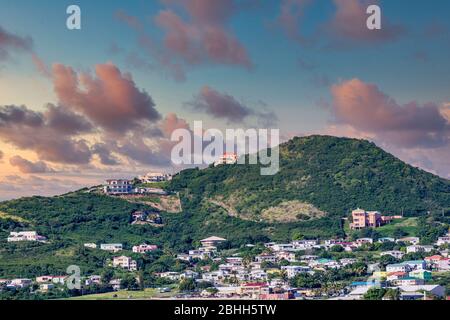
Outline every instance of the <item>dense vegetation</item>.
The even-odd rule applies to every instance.
[[[87,274],[100,274],[105,272],[106,261],[114,255],[100,250],[90,250],[83,247],[84,242],[107,243],[116,242],[123,243],[128,250],[134,245],[144,242],[158,245],[162,249],[150,255],[133,255],[129,250],[123,253],[133,256],[144,273],[144,280],[153,283],[159,281],[150,275],[155,272],[183,270],[183,265],[175,261],[173,254],[186,251],[198,245],[200,239],[213,235],[221,236],[229,240],[223,244],[223,249],[271,240],[280,241],[307,238],[344,237],[346,230],[342,218],[347,217],[352,209],[360,207],[370,210],[379,210],[386,214],[399,214],[402,208],[414,223],[406,226],[394,225],[378,231],[364,230],[372,236],[420,235],[428,242],[432,242],[448,228],[449,218],[445,216],[450,206],[450,182],[446,180],[407,165],[367,141],[314,136],[305,138],[295,138],[280,147],[281,161],[280,173],[273,176],[261,176],[258,165],[235,165],[212,168],[186,170],[177,175],[165,188],[179,194],[183,209],[181,213],[158,212],[163,219],[164,227],[148,225],[131,225],[131,213],[135,210],[157,210],[142,204],[129,202],[125,200],[81,191],[53,198],[33,197],[0,203],[0,277],[31,277],[46,274],[63,274],[68,266],[75,263]],[[311,219],[299,216],[297,221],[286,223],[275,223],[262,220],[257,218],[262,210],[293,200],[309,203],[327,214],[323,217]],[[5,240],[9,231],[34,230],[50,239],[48,243],[25,243],[7,244]],[[236,212],[235,217],[225,208],[210,201],[219,198],[231,205]],[[361,233],[352,236],[369,235]]]

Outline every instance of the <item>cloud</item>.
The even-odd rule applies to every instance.
[[[144,126],[149,123],[158,121],[161,117],[159,113],[155,108],[155,104],[149,94],[146,91],[138,89],[130,74],[124,74],[112,63],[107,64],[100,64],[95,67],[95,76],[85,73],[78,74],[70,67],[59,64],[53,65],[53,80],[55,92],[61,104],[76,111],[84,115],[94,124],[111,133],[115,133],[122,134],[140,127]]]
[[[190,130],[190,127],[186,120],[180,118],[174,113],[169,113],[164,119],[161,124],[161,128],[164,135],[166,137],[170,139],[172,132],[176,130],[177,129],[185,129]]]
[[[39,73],[45,77],[50,78],[51,78],[51,72],[48,67],[45,63],[38,55],[34,54],[32,56],[32,61],[36,69]]]
[[[33,175],[27,176],[10,175],[2,178],[0,181],[0,201],[16,198],[18,197],[39,195],[44,196],[52,196],[79,189],[84,187],[87,185],[66,178],[62,179],[56,179],[54,178],[50,179],[38,177]]]
[[[116,11],[115,16],[116,19],[125,23],[132,28],[133,28],[137,30],[141,30],[143,29],[143,25],[140,20],[137,17],[127,14],[123,9]]]
[[[2,160],[4,156],[4,154],[0,149],[0,160]]]
[[[402,26],[393,24],[382,13],[382,30],[369,30],[367,27],[367,18],[370,16],[365,12],[369,6],[379,4],[379,0],[333,0],[334,10],[330,18],[319,21],[315,21],[313,27],[303,28],[307,17],[307,9],[319,1],[312,0],[282,0],[280,6],[280,12],[276,20],[276,24],[283,30],[287,37],[303,45],[319,45],[328,48],[345,48],[351,45],[359,45],[363,44],[387,42],[396,40],[404,34],[405,30]]]
[[[121,163],[120,162],[117,158],[112,155],[112,152],[108,145],[104,143],[96,143],[91,147],[93,154],[95,154],[99,156],[101,164],[108,166],[113,166],[118,165]]]
[[[33,47],[33,40],[29,37],[22,37],[9,32],[0,26],[0,60],[7,60],[11,58],[14,54],[19,53],[24,53],[31,52]]]
[[[91,152],[85,140],[72,136],[75,134],[86,133],[90,131],[90,126],[83,122],[79,116],[67,110],[62,111],[61,107],[56,107],[50,104],[43,113],[30,110],[24,106],[18,106],[10,105],[8,106],[0,106],[0,138],[4,141],[11,144],[20,149],[32,150],[37,153],[40,159],[52,162],[71,164],[88,164],[91,158]],[[54,120],[63,118],[68,127],[63,127]]]
[[[383,14],[382,19],[382,26],[381,30],[369,30],[366,25],[368,15],[366,11],[369,5],[378,4],[378,1],[374,0],[333,0],[336,7],[335,14],[327,26],[328,32],[340,40],[358,42],[379,42],[395,40],[404,33],[404,29],[400,26],[391,24]]]
[[[44,173],[53,172],[54,170],[49,167],[48,167],[46,163],[42,161],[32,162],[23,158],[19,156],[13,156],[15,157],[11,157],[9,161],[12,166],[17,167],[20,171],[21,172],[25,174],[36,173]]]
[[[197,111],[204,112],[210,116],[217,119],[223,119],[230,123],[243,123],[248,117],[256,117],[259,121],[265,125],[271,125],[277,118],[273,112],[261,111],[257,111],[244,105],[244,104],[238,101],[232,96],[228,94],[219,92],[216,90],[208,86],[204,86],[200,91],[200,93],[195,97],[193,101],[187,103],[186,105]]]
[[[297,41],[302,44],[307,44],[312,41],[301,33],[301,22],[304,17],[305,11],[308,5],[310,5],[314,0],[282,0],[280,7],[280,13],[276,20],[277,24],[281,27],[288,37],[295,41]]]
[[[419,147],[431,148],[448,145],[450,136],[450,125],[438,106],[431,103],[423,105],[413,102],[403,105],[398,104],[395,100],[380,91],[376,85],[366,83],[358,79],[354,79],[334,85],[331,90],[333,98],[332,109],[338,123],[348,125],[358,130],[369,133],[374,134],[377,139],[402,147],[408,148]]]

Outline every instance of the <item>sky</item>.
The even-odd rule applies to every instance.
[[[445,178],[450,178],[450,24],[448,17],[450,2],[446,0],[423,1],[391,0],[154,0],[102,0],[90,1],[70,0],[0,0],[0,200],[35,195],[53,195],[100,183],[108,177],[132,177],[153,170],[174,172],[179,169],[170,162],[170,152],[174,144],[169,137],[177,127],[191,130],[194,121],[202,120],[205,128],[279,128],[283,141],[298,135],[321,134],[368,139],[408,163]],[[366,25],[368,6],[374,4],[381,8],[382,30],[369,30]],[[69,30],[66,25],[68,5],[78,5],[81,10],[81,30]]]

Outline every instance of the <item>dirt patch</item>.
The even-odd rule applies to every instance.
[[[120,198],[124,199],[130,202],[144,204],[152,207],[160,211],[171,213],[178,213],[182,212],[182,208],[180,199],[178,195],[128,195],[124,196],[120,196]]]

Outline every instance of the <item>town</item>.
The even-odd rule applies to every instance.
[[[173,258],[178,261],[176,269],[152,273],[161,287],[156,288],[158,293],[165,293],[167,298],[200,299],[216,298],[231,299],[256,299],[267,300],[312,299],[353,300],[380,298],[386,300],[447,299],[448,289],[434,279],[450,273],[450,260],[449,255],[450,233],[431,245],[421,245],[421,239],[416,237],[395,238],[361,238],[352,240],[336,239],[301,239],[286,243],[250,243],[240,248],[228,248],[226,239],[218,236],[212,236],[199,240],[199,247],[188,251],[176,253]],[[141,266],[135,257],[150,255],[161,249],[156,245],[142,243],[127,247],[120,243],[83,243],[85,250],[98,250],[107,252],[111,255],[105,262],[105,268],[122,271],[122,275],[132,276],[134,287],[130,285],[130,279],[116,278],[109,275],[83,274],[82,287],[87,293],[92,286],[103,286],[114,292],[127,291],[130,298],[134,295],[133,291],[142,286],[141,279],[138,274]],[[0,279],[0,290],[10,291],[27,289],[42,292],[54,290],[64,290],[67,275],[51,275],[45,274],[34,278]],[[8,242],[32,241],[46,241],[46,238],[33,231],[11,233]],[[353,212],[354,222],[358,228],[363,228],[361,217],[363,212],[371,218],[378,215],[358,209]]]

